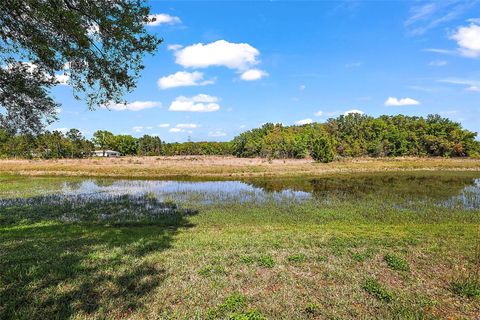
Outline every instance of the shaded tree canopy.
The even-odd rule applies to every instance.
[[[2,62],[0,69],[0,125],[11,132],[38,133],[49,123],[56,119],[56,111],[59,105],[50,95],[50,89],[58,83],[67,82],[73,89],[75,98],[85,100],[89,108],[93,109],[97,106],[123,102],[122,96],[133,89],[140,72],[143,68],[142,59],[145,53],[153,53],[162,40],[146,32],[145,24],[155,19],[149,17],[149,8],[144,0],[1,0],[0,5],[0,58]]]

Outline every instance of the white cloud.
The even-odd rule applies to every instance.
[[[459,51],[463,56],[473,58],[480,57],[480,25],[474,24],[476,23],[472,23],[468,26],[458,28],[454,34],[450,38],[456,41],[459,47]]]
[[[315,113],[314,115],[318,117],[321,117],[323,115],[323,111],[320,110],[316,112]]]
[[[138,133],[143,131],[144,127],[142,126],[134,126],[133,128],[132,126],[132,131],[135,132],[137,132]]]
[[[204,76],[202,72],[195,71],[193,72],[180,71],[173,74],[163,77],[158,80],[157,85],[162,89],[166,89],[178,87],[195,86],[201,86],[215,83],[214,80],[203,80],[203,76]]]
[[[405,25],[411,35],[421,35],[434,28],[447,24],[449,22],[459,18],[467,12],[472,10],[472,7],[476,5],[476,1],[452,0],[440,1],[417,2],[421,4],[415,4],[410,10],[410,17],[405,21]]]
[[[461,85],[465,85],[467,91],[478,92],[480,92],[480,81],[468,79],[450,78],[448,79],[443,79],[438,81],[440,82],[454,84]]]
[[[159,124],[158,127],[161,128],[166,128],[170,127],[170,124],[168,123],[162,123],[164,124]]]
[[[125,104],[119,103],[112,103],[104,106],[102,107],[110,110],[121,111],[127,110],[134,111],[138,111],[157,107],[161,107],[163,105],[159,102],[153,101],[136,101],[129,103]]]
[[[186,132],[190,134],[194,132],[190,130],[184,130],[187,129],[194,129],[199,127],[199,125],[191,123],[181,123],[179,124],[178,124],[174,127],[169,129],[169,132],[174,133]]]
[[[473,85],[471,86],[470,86],[465,90],[475,92],[480,92],[480,85]]]
[[[431,52],[440,54],[451,55],[457,55],[458,53],[454,50],[441,49],[435,48],[427,48],[422,50],[426,52]]]
[[[199,43],[185,47],[175,52],[176,62],[184,67],[200,68],[204,68],[212,66],[222,66],[240,71],[244,71],[259,63],[258,58],[260,52],[248,43],[233,43],[223,40],[219,40],[208,44]]]
[[[438,67],[445,66],[449,63],[447,61],[443,60],[434,60],[432,61],[427,65],[432,66],[436,66]]]
[[[177,97],[170,105],[169,110],[172,111],[197,112],[212,112],[217,111],[221,108],[217,102],[220,100],[216,97],[204,94],[200,94],[193,97],[189,97],[181,96]]]
[[[167,46],[167,49],[173,51],[175,51],[181,49],[183,46],[179,44],[171,44]]]
[[[258,80],[268,75],[269,74],[264,71],[259,69],[249,69],[241,74],[240,78],[243,80],[247,81],[251,81]]]
[[[184,129],[186,128],[191,129],[198,128],[198,125],[193,123],[181,123],[176,125],[176,128],[180,128]]]
[[[211,137],[223,137],[227,135],[225,132],[218,130],[216,131],[212,131],[207,134]]]
[[[346,116],[350,114],[358,114],[362,115],[365,113],[362,111],[357,109],[354,109],[346,111],[344,113],[345,117]]]
[[[395,97],[390,97],[384,102],[385,106],[401,106],[418,105],[421,103],[420,102],[414,99],[410,98],[401,98],[399,99]]]
[[[63,73],[65,74],[57,74],[56,73],[55,78],[57,82],[57,85],[68,85],[68,80],[69,82],[70,78],[69,74]]]
[[[304,125],[313,123],[313,120],[309,118],[300,120],[294,122],[295,125]]]
[[[153,21],[146,24],[149,26],[158,26],[162,24],[169,24],[167,25],[180,24],[182,20],[178,17],[169,15],[170,14],[166,14],[160,13],[162,14],[155,14],[149,15],[150,20],[151,19],[155,18],[155,21]]]

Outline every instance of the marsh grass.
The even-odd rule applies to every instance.
[[[476,269],[475,246],[479,238],[480,210],[456,202],[452,206],[444,204],[475,184],[476,173],[428,173],[352,177],[324,182],[301,179],[289,182],[287,189],[311,193],[311,197],[299,199],[279,197],[283,182],[249,182],[266,194],[244,201],[245,195],[228,197],[210,195],[205,190],[195,194],[180,190],[162,198],[157,191],[147,188],[146,192],[127,194],[105,192],[85,194],[49,192],[66,182],[62,179],[5,181],[11,188],[1,185],[0,199],[0,319],[22,318],[27,319],[69,318],[76,319],[264,319],[302,319],[306,317],[324,319],[388,319],[473,318],[480,313],[478,298],[468,297],[471,287],[463,282]],[[407,260],[410,272],[399,272],[384,259],[391,254],[394,267]],[[45,195],[30,191],[29,185],[45,191]],[[75,183],[82,183],[81,179],[70,182],[69,188],[75,191]],[[459,283],[458,294],[453,288],[452,282]],[[109,188],[112,181],[103,181],[103,186]],[[469,270],[466,274],[454,270]]]

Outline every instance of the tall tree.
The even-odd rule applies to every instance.
[[[0,61],[4,62],[0,69],[0,107],[4,109],[0,114],[0,125],[12,132],[40,132],[48,122],[55,120],[58,104],[50,95],[50,89],[60,82],[66,82],[73,88],[74,96],[78,99],[85,98],[87,105],[92,109],[98,106],[124,102],[122,98],[124,94],[131,91],[135,86],[139,73],[143,68],[142,60],[145,53],[153,53],[162,40],[146,32],[145,24],[155,19],[149,17],[149,8],[144,0],[1,0],[0,5]]]

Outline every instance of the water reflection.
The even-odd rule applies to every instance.
[[[146,195],[162,202],[180,203],[185,202],[204,204],[215,203],[259,202],[272,200],[290,203],[299,201],[314,200],[320,205],[343,202],[367,201],[372,203],[381,201],[385,204],[398,208],[410,208],[412,203],[416,205],[426,203],[438,206],[474,210],[480,209],[480,172],[397,172],[395,173],[364,173],[315,178],[295,178],[279,179],[268,178],[239,181],[183,181],[149,180],[92,179],[74,178],[35,178],[13,181],[11,186],[0,193],[0,198],[7,199],[46,195],[56,195],[60,197],[99,200],[111,199],[121,196],[142,197]]]
[[[102,198],[111,196],[128,195],[138,196],[146,194],[153,196],[160,201],[173,201],[177,202],[188,201],[192,201],[204,203],[209,203],[217,201],[224,201],[255,202],[270,199],[293,201],[306,199],[310,197],[310,193],[302,191],[297,191],[286,188],[278,191],[268,192],[263,189],[247,183],[239,181],[205,181],[201,182],[148,180],[95,180],[91,179],[73,183],[65,182],[61,192],[66,196],[79,195],[87,195],[93,198]]]

